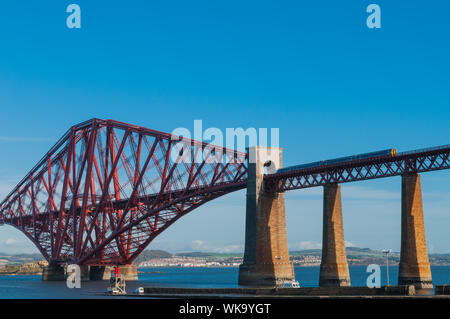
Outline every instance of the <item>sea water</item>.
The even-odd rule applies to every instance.
[[[127,292],[133,292],[137,287],[144,286],[173,287],[204,288],[238,288],[238,268],[211,268],[195,267],[191,268],[185,267],[176,268],[168,267],[146,268],[139,269],[139,281],[127,281]],[[65,282],[43,282],[40,275],[21,276],[0,276],[0,298],[52,299],[69,298],[105,298],[104,293],[109,285],[109,281],[89,281],[81,283],[81,288],[68,289]],[[302,287],[318,287],[319,273],[319,267],[295,267],[296,278]],[[450,266],[431,266],[431,272],[434,285],[450,284]],[[352,286],[366,286],[367,277],[371,274],[366,271],[366,266],[350,266],[349,268]],[[397,284],[398,266],[389,266],[389,281],[392,286]],[[387,281],[386,267],[381,267],[381,285],[385,285]]]

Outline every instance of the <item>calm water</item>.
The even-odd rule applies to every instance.
[[[139,274],[140,281],[136,282],[127,282],[127,291],[132,292],[136,287],[145,286],[188,287],[237,287],[238,268],[148,268],[139,270],[145,273]],[[64,282],[41,282],[41,276],[0,276],[0,298],[105,298],[102,294],[108,285],[108,281],[90,282],[82,282],[82,289],[68,289]],[[318,286],[319,267],[295,267],[296,278],[302,287],[311,287]],[[350,266],[351,286],[365,286],[368,274],[365,266]],[[450,266],[432,266],[431,270],[434,284],[450,284]],[[389,267],[390,281],[391,286],[397,284],[398,267]],[[386,285],[386,268],[381,266],[382,276],[382,285]]]

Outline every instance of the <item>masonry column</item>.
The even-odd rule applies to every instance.
[[[48,265],[43,268],[42,279],[44,281],[64,281],[65,279],[65,272],[64,265],[59,261],[50,261]]]
[[[89,278],[91,281],[106,280],[110,280],[111,276],[114,272],[115,266],[90,266]],[[137,266],[133,264],[128,264],[126,265],[122,265],[118,266],[119,268],[119,274],[127,281],[134,281],[138,280],[138,273]]]
[[[332,286],[337,287],[346,286],[350,286],[350,278],[345,248],[343,224],[341,196],[341,189],[339,184],[324,185],[323,216],[323,229],[322,252],[322,258],[320,268],[319,287],[328,287]]]
[[[128,264],[126,265],[120,265],[119,267],[119,271],[123,278],[127,281],[137,281],[138,279],[138,273],[137,266],[133,264]]]
[[[109,280],[110,276],[110,273],[106,274],[105,267],[106,266],[90,266],[89,276],[89,280],[94,281],[105,280]]]
[[[278,148],[258,147],[251,147],[249,153],[248,174],[246,208],[246,227],[244,260],[239,269],[239,284],[251,286],[268,286],[279,285],[284,281],[294,280],[293,264],[290,262],[287,241],[284,193],[271,193],[265,192],[263,186],[264,164],[270,161],[278,168],[282,167],[282,149]]]
[[[398,285],[414,285],[416,289],[428,289],[433,288],[430,266],[427,252],[423,214],[423,209],[420,178],[420,174],[408,174],[402,176],[402,205],[401,240],[401,249],[399,269],[399,274]]]
[[[90,279],[90,266],[88,265],[84,265],[80,266],[80,275],[81,281],[89,281]]]

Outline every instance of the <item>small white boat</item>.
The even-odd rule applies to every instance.
[[[106,294],[111,295],[124,295],[127,293],[123,291],[123,290],[115,288],[108,287],[106,290]]]
[[[295,281],[287,281],[283,282],[281,288],[300,288],[299,282],[294,280]]]
[[[126,285],[125,281],[122,276],[121,274],[120,276],[116,277],[111,277],[110,281],[110,285],[111,286],[106,289],[106,294],[111,295],[125,295],[127,294],[126,289]]]
[[[139,287],[135,289],[134,293],[137,294],[141,295],[144,294],[144,287]]]

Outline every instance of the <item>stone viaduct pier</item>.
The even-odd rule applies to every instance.
[[[287,243],[285,208],[285,201],[283,193],[266,192],[263,183],[265,164],[271,162],[277,167],[282,167],[282,149],[255,147],[249,150],[249,156],[246,207],[246,221],[245,248],[243,264],[239,267],[239,284],[253,286],[281,284],[282,281],[294,279],[293,265],[290,261]]]
[[[280,185],[268,187],[264,182],[264,166],[271,162],[278,168],[282,168],[282,150],[259,147],[249,148],[250,161],[248,167],[245,249],[244,260],[239,270],[239,284],[252,286],[261,285],[278,285],[285,280],[294,280],[293,266],[289,259],[287,240],[284,193],[272,190],[279,189]],[[414,285],[416,289],[425,289],[433,287],[426,245],[420,177],[419,173],[406,173],[402,175],[401,236],[401,257],[398,281],[400,285]],[[344,243],[344,234],[343,215],[341,197],[341,188],[339,183],[324,183],[323,188],[323,226],[322,259],[320,267],[319,287],[337,287],[350,286],[351,282]]]
[[[109,280],[112,271],[114,271],[114,267],[110,266],[99,266],[81,265],[80,268],[81,273],[80,273],[82,281],[89,281]],[[43,269],[42,280],[47,281],[64,281],[67,275],[66,270],[63,264],[58,263],[50,264]],[[129,265],[119,265],[119,272],[125,280],[129,281],[133,281],[138,280],[138,271],[136,265],[131,264]]]

